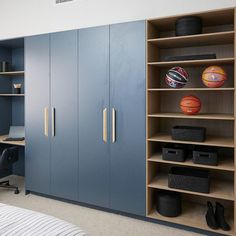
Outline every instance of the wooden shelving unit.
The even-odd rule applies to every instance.
[[[236,128],[235,124],[236,100],[235,88],[236,78],[236,62],[235,58],[236,52],[235,40],[236,22],[236,12],[234,8],[193,14],[202,18],[203,24],[203,34],[176,37],[174,32],[176,19],[183,16],[176,16],[168,18],[153,19],[147,20],[147,88],[146,92],[147,110],[146,114],[147,142],[147,153],[146,157],[147,163],[147,217],[155,219],[188,226],[226,235],[236,235],[234,230],[236,222],[235,215],[236,211],[234,190],[236,186],[235,181],[235,136]],[[223,152],[219,156],[219,162],[217,166],[210,166],[193,163],[191,155],[183,162],[166,161],[162,159],[162,147],[169,143],[176,143],[192,146],[218,147]],[[191,167],[209,170],[211,178],[210,193],[208,194],[177,189],[168,187],[168,171],[173,166]],[[179,217],[170,218],[160,215],[156,210],[156,195],[162,190],[180,192],[182,196],[183,211]],[[232,229],[228,232],[221,230],[213,230],[207,226],[205,219],[207,208],[206,204],[208,200],[221,202],[226,207],[226,217]],[[170,132],[172,126],[181,124],[185,125],[204,126],[207,130],[206,142],[177,141],[172,139]],[[223,87],[219,88],[206,88],[201,81],[201,75],[204,69],[211,65],[220,65],[226,70],[228,78]],[[181,66],[187,70],[190,76],[190,80],[184,88],[180,89],[169,88],[165,83],[165,74],[173,66]],[[200,114],[190,116],[183,114],[178,106],[181,97],[192,94],[200,97],[203,105]],[[211,53],[216,54],[216,59],[175,61],[166,61],[167,56],[202,54]]]

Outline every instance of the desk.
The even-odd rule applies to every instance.
[[[7,144],[15,145],[20,146],[25,146],[25,140],[21,141],[3,141],[4,139],[8,137],[8,135],[0,135],[0,143]]]

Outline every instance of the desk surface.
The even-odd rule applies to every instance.
[[[8,135],[0,135],[0,143],[7,144],[15,145],[20,146],[25,146],[25,140],[21,141],[3,141],[4,139],[8,137]]]

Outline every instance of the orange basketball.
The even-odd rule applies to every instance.
[[[189,96],[187,96],[183,97],[180,103],[180,107],[183,113],[187,114],[188,115],[193,115],[197,114],[200,110],[201,108],[201,102],[199,98],[195,96],[191,95]]]
[[[202,76],[202,80],[205,86],[212,88],[217,88],[223,86],[224,83],[227,78],[227,75],[225,71],[221,67],[217,66],[209,66],[211,67],[207,67],[203,72]]]

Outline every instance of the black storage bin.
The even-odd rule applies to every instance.
[[[205,141],[206,132],[206,128],[202,127],[183,126],[182,126],[174,126],[171,131],[172,139],[177,140],[186,141],[203,142]]]
[[[176,36],[183,36],[188,35],[201,34],[202,32],[202,22],[201,18],[194,16],[189,16],[187,17],[183,17],[177,20],[175,24],[175,32]]]
[[[180,215],[182,211],[181,196],[181,194],[179,193],[167,191],[162,190],[164,191],[159,191],[157,192],[157,196],[156,209],[158,213],[164,216],[169,217],[176,217]]]
[[[192,168],[176,167],[172,167],[169,172],[168,177],[168,184],[169,188],[172,188],[185,190],[204,193],[209,193],[210,189],[210,184],[209,171],[196,169]]]
[[[172,144],[166,144],[162,149],[162,156],[163,160],[172,161],[180,162],[184,162],[186,158],[187,152],[186,147],[185,149],[184,145]]]
[[[216,148],[208,147],[201,147],[197,146],[199,147],[195,147],[193,151],[193,162],[196,164],[210,165],[214,165],[214,166],[218,165],[218,155],[217,150]]]

